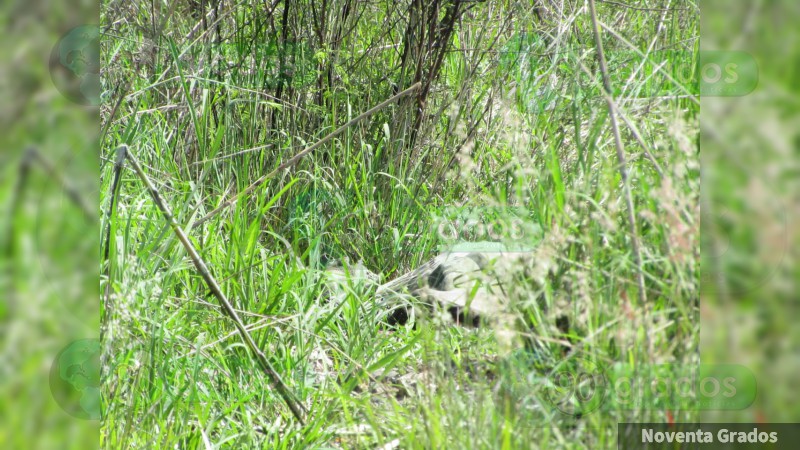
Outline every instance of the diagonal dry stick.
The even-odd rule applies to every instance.
[[[637,270],[638,294],[640,304],[643,308],[647,302],[646,289],[643,265],[635,217],[635,213],[626,159],[616,114],[616,108],[606,60],[603,49],[599,23],[596,12],[594,0],[589,0],[589,9],[599,66],[602,77],[603,88],[609,112],[609,116],[612,133],[614,138],[617,156],[619,173],[622,181],[627,209],[627,216],[631,240],[631,246]],[[649,339],[647,332],[644,336]]]
[[[251,337],[235,310],[221,290],[218,284],[209,271],[205,263],[191,243],[172,213],[131,152],[127,150],[127,159],[145,184],[157,206],[169,223],[171,227],[188,253],[198,271],[211,291],[217,298],[223,310],[233,321],[241,337],[253,353],[270,380],[271,384],[277,391],[300,424],[304,424],[303,415],[305,411],[302,405],[291,393],[276,371]]]
[[[235,195],[203,217],[197,220],[191,227],[192,230],[205,222],[221,211],[237,202],[239,198],[251,193],[262,184],[275,176],[283,170],[295,164],[302,158],[314,150],[341,133],[354,124],[372,115],[398,99],[415,91],[421,87],[421,81],[417,83],[352,119],[314,144],[306,148],[285,162],[280,165],[273,171],[259,178],[244,190]]]

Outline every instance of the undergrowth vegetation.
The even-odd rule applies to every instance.
[[[687,1],[597,2],[595,23],[587,3],[571,1],[516,2],[407,1],[243,2],[103,1],[103,146],[101,206],[111,212],[100,223],[108,258],[103,261],[104,418],[101,441],[107,448],[446,448],[615,447],[617,422],[689,420],[693,408],[642,399],[627,405],[613,400],[612,371],[659,365],[680,374],[698,361],[698,239],[699,231],[698,96],[691,75],[697,61],[697,4]],[[356,289],[333,301],[319,281],[326,265],[334,260],[359,261],[386,282],[416,267],[442,250],[437,220],[450,208],[513,212],[532,233],[525,236],[538,288],[514,296],[520,341],[499,346],[493,328],[461,328],[431,315],[394,329],[381,324],[369,289]],[[295,419],[221,310],[139,177],[125,169],[117,192],[112,191],[114,148],[127,143],[277,372],[307,412],[302,423]],[[419,81],[420,87],[351,126],[199,224],[199,220],[266,174],[354,118]],[[598,26],[614,102],[609,109],[594,30]],[[487,238],[455,225],[458,242]]]

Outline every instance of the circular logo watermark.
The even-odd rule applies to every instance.
[[[84,25],[72,29],[60,38],[53,48],[50,58],[50,72],[52,81],[58,90],[70,100],[76,103],[95,106],[100,104],[101,85],[100,76],[100,30],[98,26],[92,25]]]
[[[600,367],[598,363],[588,358],[572,358],[562,362],[559,366],[553,369],[546,378],[546,382],[542,394],[542,398],[545,403],[565,414],[574,416],[585,415],[599,409],[605,400],[608,390],[609,382],[604,369]]]
[[[52,396],[63,410],[74,417],[86,420],[99,420],[101,416],[100,371],[100,364],[101,348],[99,339],[83,339],[71,343],[59,352],[51,367],[49,379]]]
[[[572,416],[581,416],[598,410],[606,400],[609,389],[609,382],[604,368],[591,359],[574,357],[556,362],[553,356],[545,350],[524,349],[515,352],[505,361],[501,384],[506,392],[513,396],[515,402],[521,409],[538,409],[544,407]]]

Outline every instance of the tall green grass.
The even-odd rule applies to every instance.
[[[695,412],[647,405],[631,410],[583,411],[573,398],[559,405],[553,373],[601,373],[615,363],[687,365],[697,363],[697,258],[699,177],[695,91],[648,71],[659,63],[655,49],[674,49],[671,64],[689,64],[696,59],[697,8],[682,1],[664,12],[599,5],[600,20],[616,32],[603,34],[612,69],[629,77],[614,77],[641,250],[646,303],[640,304],[623,192],[597,66],[589,18],[579,4],[544,10],[540,19],[525,5],[478,4],[459,24],[415,135],[408,105],[401,101],[345,132],[189,234],[260,346],[310,412],[304,425],[297,425],[221,312],[135,173],[125,170],[118,199],[110,193],[111,164],[103,165],[102,206],[117,202],[116,212],[101,223],[113,230],[108,261],[111,307],[103,311],[105,366],[102,442],[105,447],[346,448],[443,448],[611,447],[619,420],[660,421],[692,417]],[[402,35],[405,16],[388,2],[357,5],[362,15],[334,52],[307,36],[292,46],[294,76],[281,78],[276,43],[261,44],[254,16],[264,13],[261,3],[241,3],[226,11],[219,34],[211,26],[207,38],[185,38],[200,21],[185,13],[153,15],[148,3],[104,6],[106,83],[125,97],[113,118],[110,104],[104,110],[109,124],[103,148],[128,143],[180,221],[187,226],[265,173],[393,93],[389,78],[401,57],[393,45]],[[370,293],[355,290],[336,302],[328,299],[319,279],[326,261],[348,257],[390,280],[435,255],[438,241],[430,229],[438,211],[461,206],[523,208],[528,223],[542,230],[531,268],[541,282],[514,294],[522,334],[543,344],[537,348],[500,349],[492,329],[455,328],[433,316],[393,330],[380,325]],[[317,74],[331,66],[330,85],[320,87]],[[556,324],[559,314],[569,318],[566,330]],[[501,26],[489,19],[508,18]]]

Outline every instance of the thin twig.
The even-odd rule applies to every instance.
[[[304,424],[304,407],[289,390],[277,372],[252,338],[233,307],[221,290],[218,284],[209,271],[205,263],[191,243],[169,208],[143,170],[134,155],[128,151],[127,158],[132,166],[146,186],[157,206],[167,220],[192,260],[196,268],[213,294],[218,300],[223,310],[232,320],[244,342],[250,349],[267,375],[272,385],[277,391],[300,424]]]
[[[203,217],[197,220],[190,228],[193,229],[210,219],[221,211],[234,204],[242,197],[251,193],[266,181],[272,178],[285,169],[294,165],[302,158],[314,150],[341,133],[353,125],[377,112],[398,99],[411,93],[420,88],[422,83],[418,82],[410,87],[379,104],[349,121],[319,141],[303,150],[285,162],[281,164],[273,171],[259,178],[244,190],[240,192],[219,206]]]
[[[126,83],[124,88],[120,86],[117,88],[117,92],[118,98],[110,114],[106,118],[106,122],[102,129],[100,135],[101,143],[105,138],[108,130],[111,125],[114,121],[114,119],[119,109],[127,94],[129,88],[130,82]]]
[[[599,66],[602,76],[605,98],[608,106],[610,122],[615,143],[620,175],[622,180],[628,215],[628,219],[631,236],[631,244],[635,263],[637,267],[638,295],[641,306],[645,306],[647,302],[643,267],[635,218],[635,214],[625,156],[620,132],[616,116],[616,112],[609,75],[601,41],[600,30],[596,13],[594,0],[589,0],[589,5]]]
[[[624,8],[641,11],[656,12],[663,12],[684,11],[688,11],[690,8],[656,8],[638,7],[634,6],[624,3],[607,0],[598,0],[599,2],[619,7]]]

